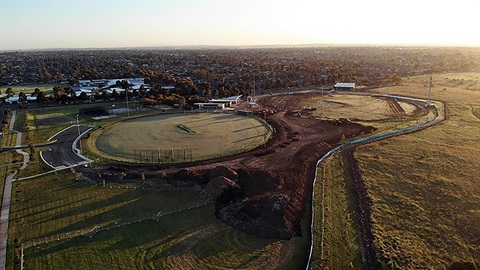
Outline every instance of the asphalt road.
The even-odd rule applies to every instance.
[[[45,162],[50,166],[56,169],[58,169],[88,162],[91,161],[86,158],[78,155],[74,151],[79,152],[77,148],[80,148],[77,143],[75,143],[79,136],[79,128],[81,135],[91,129],[91,127],[83,125],[80,125],[80,129],[78,126],[72,126],[58,133],[50,139],[53,143],[49,144],[50,151],[42,151],[42,156]]]

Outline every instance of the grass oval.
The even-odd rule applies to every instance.
[[[95,143],[96,149],[110,158],[126,161],[153,162],[158,162],[158,155],[169,155],[172,151],[181,156],[187,156],[187,161],[207,159],[225,155],[230,155],[250,150],[264,143],[265,136],[269,131],[269,127],[255,118],[231,114],[170,114],[168,115],[157,115],[123,121],[108,127],[97,138]],[[167,162],[183,162],[179,159],[173,160]],[[139,150],[145,151],[139,154]],[[188,157],[191,152],[192,158]]]

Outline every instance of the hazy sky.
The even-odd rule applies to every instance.
[[[0,0],[0,50],[9,50],[51,48],[92,48],[181,45],[260,45],[328,43],[353,44],[418,44],[471,45],[480,46],[479,22],[480,0],[340,0],[319,0],[315,1],[299,0],[275,1],[246,0],[228,1],[158,1],[148,0],[140,1],[126,0],[122,1],[60,0]]]

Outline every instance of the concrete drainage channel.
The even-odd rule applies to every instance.
[[[419,124],[405,128],[364,138],[351,141],[336,147],[328,152],[318,160],[316,165],[317,169],[322,163],[324,167],[329,158],[330,158],[335,154],[341,152],[344,148],[351,147],[355,147],[364,144],[404,134],[407,134],[427,127],[427,125],[438,121],[440,117],[438,107],[434,104],[426,100],[401,96],[389,95],[381,95],[388,98],[394,98],[413,101],[422,102],[434,107],[437,115],[433,118]],[[317,176],[318,170],[316,170],[313,183],[311,213],[312,211],[310,234],[310,248],[307,262],[306,269],[310,269],[314,246],[313,236],[314,238],[314,220],[315,214],[314,210],[315,204],[315,187],[317,180]],[[321,251],[320,260],[323,260],[324,216],[325,208],[323,200],[324,188],[324,184],[322,180],[322,189],[321,212],[322,216],[321,220],[322,228],[322,235],[320,243]],[[365,252],[362,251],[362,258],[365,263]],[[363,245],[361,249],[364,249]]]

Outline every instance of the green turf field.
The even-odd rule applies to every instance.
[[[61,84],[31,84],[27,85],[17,85],[7,86],[5,85],[0,88],[1,92],[4,93],[6,92],[7,88],[12,88],[13,92],[17,95],[21,92],[25,93],[26,94],[30,94],[34,92],[36,88],[37,88],[44,92],[53,91],[53,87],[54,87]]]

